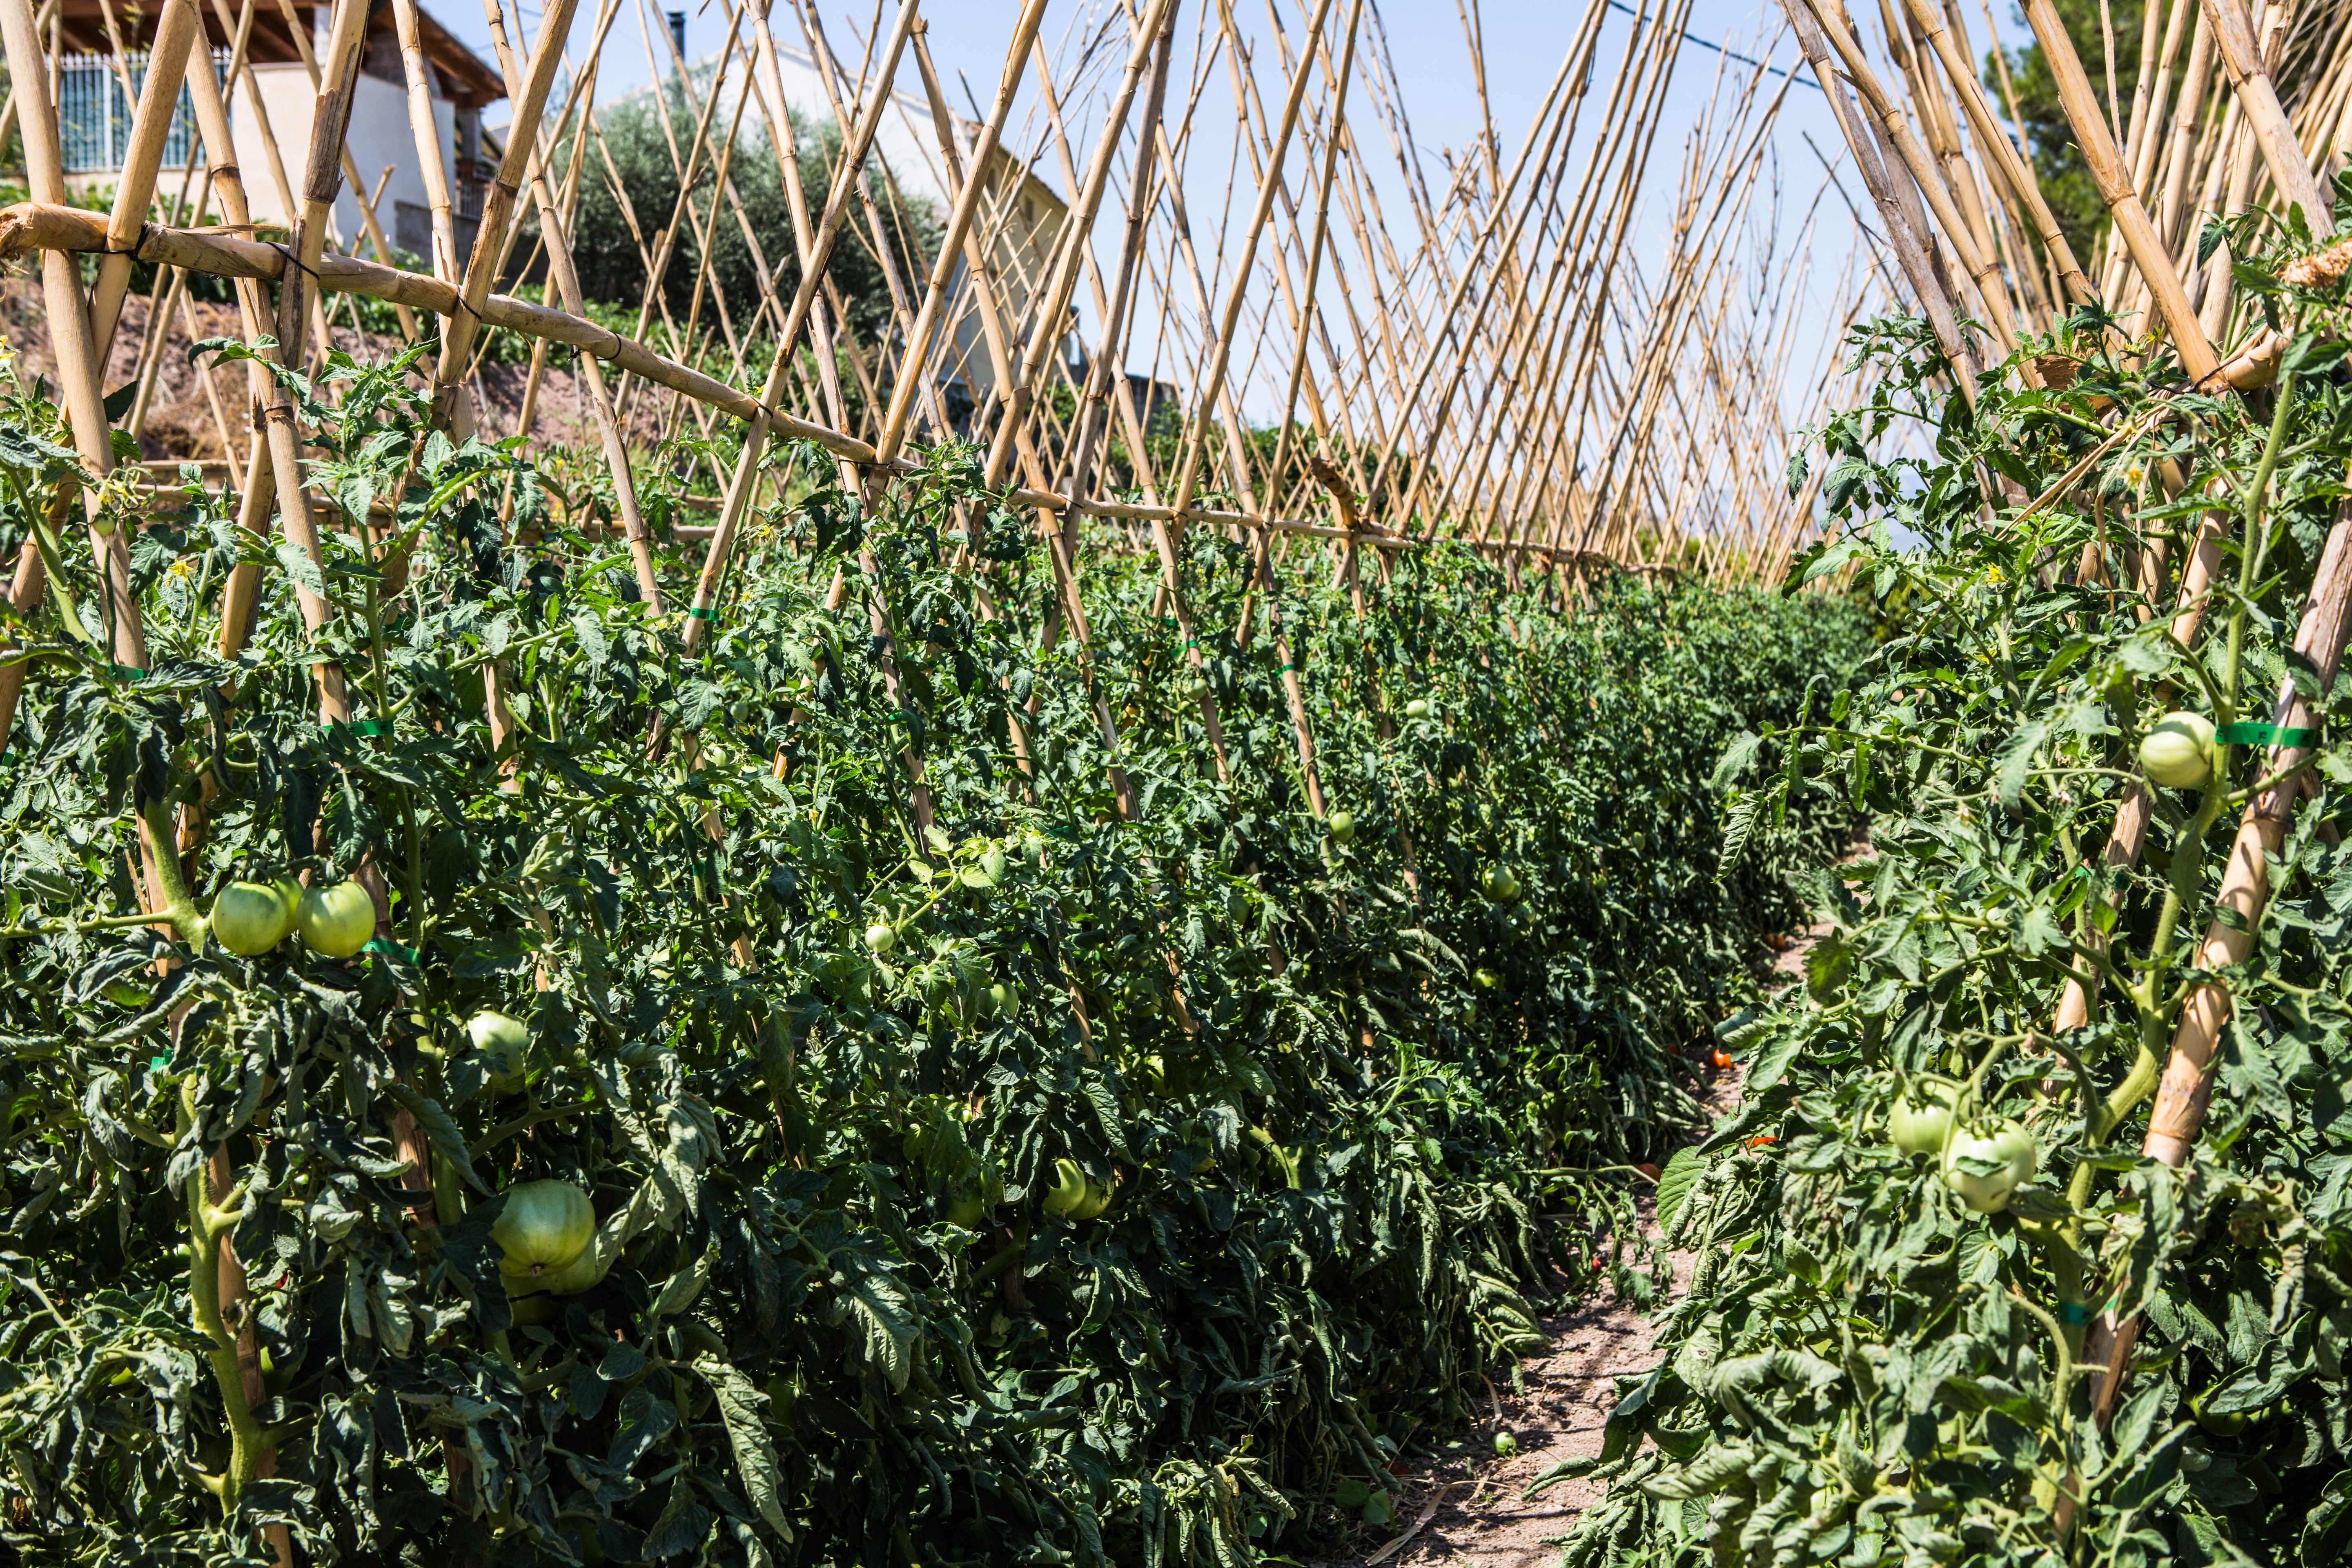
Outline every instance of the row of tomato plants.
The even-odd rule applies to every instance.
[[[2238,269],[2291,339],[2279,385],[2250,395],[2185,389],[2168,355],[2125,353],[2095,313],[2036,350],[2042,387],[2016,362],[1959,401],[1924,322],[1877,323],[1853,344],[1882,375],[1874,402],[1818,433],[1839,531],[1798,574],[1854,577],[1886,634],[1818,714],[1736,742],[1718,773],[1734,816],[1775,812],[1807,795],[1868,819],[1869,849],[1815,880],[1814,905],[1828,931],[1788,1003],[1733,1026],[1752,1059],[1739,1113],[1667,1165],[1658,1204],[1668,1238],[1700,1255],[1687,1294],[1660,1321],[1657,1365],[1622,1385],[1601,1455],[1544,1479],[1600,1470],[1611,1486],[1569,1542],[1569,1563],[2337,1563],[2352,1544],[2352,868],[2342,844],[2352,752],[2335,726],[2346,698],[2316,589],[2323,552],[2344,541],[2352,414],[2339,285],[2282,283],[2291,240]],[[2203,1134],[2180,1169],[2146,1152],[2154,1093],[2189,998],[2217,984],[2228,998]],[[2275,850],[2233,867],[2242,823],[2275,778],[2272,740],[2311,752],[2294,820]],[[2123,854],[2117,826],[2136,795],[2150,807],[2142,852]],[[2200,527],[2217,540],[2210,584],[2181,585]],[[2269,733],[2280,693],[2300,694],[2306,736]],[[2103,1333],[2137,1325],[2111,1386]],[[2222,893],[2259,862],[2267,902]],[[2084,987],[2086,1022],[2057,1017],[2067,984]],[[2200,932],[2244,934],[2242,963]]]
[[[191,484],[169,525],[138,529],[131,559],[151,668],[108,665],[99,584],[60,551],[68,591],[13,626],[30,674],[0,768],[0,1034],[8,1244],[0,1267],[0,1536],[29,1560],[264,1561],[1234,1563],[1388,1517],[1398,1472],[1530,1338],[1537,1301],[1609,1275],[1639,1291],[1615,1167],[1654,1158],[1698,1117],[1675,1053],[1753,992],[1757,941],[1795,913],[1783,872],[1827,845],[1835,814],[1727,823],[1706,786],[1713,757],[1743,727],[1795,721],[1802,695],[1858,658],[1864,629],[1840,604],[1603,581],[1570,603],[1448,549],[1362,561],[1361,607],[1318,550],[1284,556],[1256,592],[1249,546],[1194,531],[1181,563],[1228,779],[1151,558],[1088,545],[1076,637],[1034,529],[950,449],[869,506],[807,449],[773,450],[781,503],[752,519],[698,654],[646,606],[592,493],[563,494],[522,454],[429,436],[403,367],[336,364],[304,397],[320,447],[325,567],[236,529],[235,500]],[[9,550],[70,474],[52,407],[10,386],[0,454]],[[141,825],[196,825],[160,923],[137,882]],[[251,633],[232,662],[215,656],[222,586],[242,564],[264,574]],[[316,722],[324,665],[347,677],[354,721]],[[684,603],[700,548],[661,548],[664,591]],[[496,747],[484,716],[488,670],[513,721]],[[332,611],[313,638],[295,602],[306,582]],[[1328,815],[1311,809],[1300,719]]]

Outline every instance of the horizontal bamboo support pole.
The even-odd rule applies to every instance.
[[[483,304],[480,318],[488,324],[576,347],[747,419],[759,407],[755,399],[583,318],[509,297],[492,294]],[[290,257],[278,245],[147,223],[129,253],[138,260],[224,277],[272,280],[283,276]],[[447,281],[347,257],[326,254],[318,262],[315,279],[323,290],[368,296],[450,317],[460,309],[458,289]],[[41,203],[24,203],[0,210],[0,260],[37,250],[108,251],[105,215]],[[780,415],[788,434],[806,434],[822,429]]]
[[[577,348],[747,422],[762,411],[757,397],[656,353],[641,343],[569,312],[495,293],[487,296],[478,314],[486,325]],[[1198,522],[1339,541],[1390,551],[1421,548],[1431,542],[1370,529],[1356,530],[1194,506],[1184,509],[1092,500],[1077,501],[1049,489],[1020,489],[1011,493],[1015,503],[1032,508],[1128,521]],[[269,280],[282,277],[289,258],[282,247],[226,235],[145,223],[129,253],[136,260],[215,276]],[[26,202],[0,209],[0,261],[38,251],[109,252],[107,215],[51,204]],[[348,257],[324,253],[316,267],[315,280],[322,290],[370,296],[448,318],[462,308],[457,286],[445,280]],[[811,441],[854,463],[907,473],[921,471],[917,460],[900,456],[883,465],[871,443],[772,407],[767,412],[772,433]],[[1591,551],[1519,542],[1452,540],[1481,553],[1530,556],[1575,563],[1598,563],[1602,559]],[[1658,568],[1612,561],[1609,564],[1634,572]]]

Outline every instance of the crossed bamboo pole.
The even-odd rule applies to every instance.
[[[1563,393],[1590,381],[1607,347],[1604,316],[1591,308],[1591,290],[1570,289],[1569,321],[1591,318],[1591,325],[1545,334],[1546,316],[1573,269],[1599,205],[1591,181],[1579,189],[1573,218],[1560,217],[1561,178],[1538,183],[1542,200],[1513,201],[1527,169],[1542,167],[1572,124],[1562,87],[1590,48],[1592,15],[1506,174],[1496,138],[1478,149],[1486,192],[1457,185],[1442,205],[1432,201],[1424,177],[1408,168],[1419,246],[1402,253],[1391,238],[1340,107],[1358,30],[1353,13],[1345,29],[1330,26],[1328,0],[1316,8],[1297,44],[1275,23],[1278,51],[1292,83],[1279,117],[1256,100],[1256,80],[1231,5],[1214,7],[1215,47],[1205,50],[1184,120],[1188,127],[1212,58],[1223,59],[1233,82],[1259,195],[1231,252],[1214,265],[1222,307],[1184,311],[1165,284],[1189,277],[1199,306],[1206,305],[1210,290],[1181,220],[1182,163],[1157,113],[1137,136],[1129,226],[1143,236],[1163,222],[1179,268],[1171,273],[1148,259],[1155,247],[1126,244],[1108,290],[1086,240],[1120,137],[1109,134],[1076,182],[1081,204],[1042,281],[1027,289],[1022,321],[1008,331],[1000,318],[989,338],[1005,350],[1012,375],[993,378],[1007,396],[996,424],[999,461],[1026,446],[1041,461],[1027,461],[1016,499],[1056,518],[1068,549],[1075,549],[1076,518],[1148,524],[1171,578],[1173,549],[1183,527],[1195,523],[1255,531],[1264,540],[1286,532],[1332,541],[1343,577],[1361,542],[1389,552],[1418,542],[1361,527],[1348,510],[1339,527],[1265,514],[1306,501],[1308,478],[1292,460],[1294,418],[1287,418],[1270,469],[1255,473],[1233,384],[1253,380],[1261,362],[1286,368],[1286,408],[1306,405],[1314,443],[1345,469],[1358,493],[1378,507],[1391,470],[1410,471],[1408,510],[1425,503],[1444,514],[1464,498],[1477,498],[1483,545],[1500,553],[1572,563],[1642,535],[1634,521],[1589,513],[1572,531],[1557,509],[1610,492],[1605,471],[1596,489],[1578,483],[1593,400]],[[863,180],[851,184],[875,250],[888,270],[898,331],[898,374],[888,376],[889,346],[839,340],[818,355],[819,417],[804,419],[782,407],[786,380],[752,397],[692,368],[696,310],[708,290],[731,341],[737,337],[709,276],[709,236],[719,219],[715,196],[709,223],[689,200],[656,239],[649,272],[656,283],[681,236],[695,228],[703,241],[692,290],[698,304],[672,340],[683,359],[672,359],[589,323],[568,258],[567,212],[593,119],[583,112],[572,143],[570,174],[552,177],[546,170],[554,152],[541,122],[553,82],[557,34],[550,28],[523,70],[500,53],[526,134],[511,135],[488,213],[462,268],[453,251],[446,173],[418,110],[423,77],[414,5],[396,2],[394,14],[436,226],[434,279],[327,254],[327,213],[338,171],[352,172],[337,131],[347,104],[362,25],[342,12],[319,72],[324,108],[304,163],[291,286],[281,289],[278,325],[286,344],[299,345],[305,316],[321,294],[352,291],[390,300],[404,311],[430,311],[450,318],[436,373],[436,421],[461,430],[471,417],[461,390],[471,363],[467,350],[484,324],[583,348],[585,395],[608,465],[618,478],[618,509],[645,596],[661,603],[650,549],[627,478],[624,437],[628,378],[667,387],[681,406],[727,412],[753,424],[759,438],[772,433],[807,437],[867,472],[902,471],[910,466],[901,451],[915,406],[927,403],[939,421],[930,344],[951,302],[962,307],[982,289],[958,242],[943,245],[935,263],[950,271],[926,282],[920,311],[892,268],[894,246],[879,208]],[[1118,358],[1118,344],[1185,333],[1187,314],[1200,322],[1195,382],[1206,389],[1187,424],[1166,505],[1096,499],[1093,470],[1112,427],[1104,405],[1114,405],[1131,465],[1140,473],[1146,461],[1142,425],[1123,378],[1112,388],[1099,371]],[[201,235],[134,221],[134,189],[118,205],[100,244],[90,245],[81,220],[34,206],[8,215],[7,243],[17,248],[99,248],[108,252],[105,275],[126,274],[132,259],[165,260],[181,276],[200,272],[258,280],[287,272],[232,237]],[[1036,412],[1040,379],[1066,374],[1046,349],[1072,289],[1082,275],[1092,284],[1098,310],[1108,308],[1101,343],[1068,426]],[[1647,426],[1664,403],[1661,390],[1680,368],[1678,356],[1652,353],[1621,388],[1636,400],[1628,417],[1642,424],[1626,461],[1628,506],[1642,515],[1673,508],[1651,459]],[[555,293],[572,310],[556,311],[492,296],[488,284],[514,243],[524,210],[536,216]],[[737,84],[736,123],[749,97],[757,97],[773,144],[796,175],[766,19],[752,16],[750,85]],[[1423,289],[1421,309],[1359,313],[1350,289],[1335,301],[1345,314],[1335,321],[1322,279],[1347,273],[1333,206],[1344,216],[1355,262],[1382,291]],[[300,485],[283,483],[278,471],[299,478],[299,452],[265,411],[272,460],[253,471],[247,496],[283,490],[289,536],[312,534]],[[734,141],[711,132],[735,50],[723,49],[689,145],[678,160],[683,184],[714,163],[723,174]],[[1497,387],[1532,365],[1541,377],[1538,418],[1453,420],[1456,407],[1485,408]],[[1382,38],[1375,57],[1376,120],[1388,131],[1402,164],[1416,158]],[[830,374],[837,348],[851,363],[878,412],[869,442],[844,428],[845,403]],[[1265,279],[1272,279],[1279,303],[1247,365],[1235,367],[1233,348],[1250,318],[1249,294]],[[1193,504],[1211,453],[1220,453],[1244,504],[1237,510]],[[846,110],[837,71],[814,9],[802,9],[802,22],[837,117]],[[1676,339],[1698,328],[1684,286],[1649,293]],[[1302,205],[1293,195],[1285,161],[1294,139],[1307,143],[1313,199]],[[793,337],[814,322],[823,334],[827,313],[814,300],[783,324]],[[190,0],[173,0],[165,17],[177,35],[196,36]],[[1671,60],[1672,49],[1658,52],[1675,31],[1654,24],[1637,29],[1656,61]],[[1597,258],[1602,277],[1617,266],[1625,227],[1620,221]],[[1318,112],[1301,116],[1313,65],[1328,79]],[[1511,500],[1553,515],[1540,525],[1532,515],[1500,529],[1498,512]],[[597,359],[611,359],[627,372],[616,401],[602,381]],[[1442,445],[1455,422],[1477,426],[1476,447]],[[1048,449],[1077,459],[1058,481],[1042,464]],[[968,225],[981,188],[958,180],[954,187]],[[1130,37],[1148,39],[1154,30],[1129,5]],[[722,543],[741,507],[724,505],[716,545]],[[1406,429],[1414,420],[1427,420],[1427,432],[1404,450]],[[1937,153],[1948,162],[1954,146],[1936,121]],[[1121,91],[1131,95],[1143,50],[1139,47]],[[1654,133],[1651,100],[1631,118]],[[757,242],[730,187],[726,197],[749,237]],[[148,87],[169,86],[168,51]],[[537,355],[525,410],[532,407],[543,352]],[[615,7],[606,5],[596,33],[600,47]],[[875,105],[889,91],[887,69],[876,79]],[[794,233],[804,262],[815,235]],[[1963,201],[1982,238],[1981,206]],[[1493,310],[1465,310],[1471,300],[1494,304]],[[976,176],[991,160],[982,153],[971,165]],[[240,598],[249,605],[252,584],[239,584]],[[831,280],[819,267],[820,290],[830,292]],[[1337,381],[1315,374],[1318,357]],[[1477,389],[1471,397],[1455,393],[1466,381]],[[1343,374],[1342,344],[1354,372]],[[871,398],[887,388],[887,405]],[[702,627],[687,626],[689,643]],[[660,289],[649,285],[649,308]]]

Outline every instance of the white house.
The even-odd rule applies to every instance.
[[[1001,306],[1012,324],[1021,321],[1034,293],[1040,289],[1068,213],[1067,201],[1001,145],[992,157],[977,226],[994,237],[991,268]],[[908,91],[914,67],[908,63],[875,132],[875,152],[899,189],[912,197],[928,201],[943,222],[952,207],[951,184],[941,159],[934,117],[919,82]],[[983,404],[996,384],[984,331],[959,259],[950,295],[963,303],[951,326],[954,347],[941,375],[943,385]],[[833,101],[813,55],[778,40],[776,50],[784,100],[805,125],[833,120]],[[982,126],[950,110],[960,155],[968,158]],[[728,124],[744,74],[740,56],[713,126]],[[698,95],[714,75],[715,57],[690,68]],[[760,237],[771,255],[790,255],[791,236]],[[811,191],[811,205],[821,205],[825,193]],[[756,115],[745,116],[745,134],[758,122]],[[676,30],[683,14],[670,14]],[[621,102],[650,91],[641,88]],[[1076,351],[1075,340],[1065,344],[1066,352]]]
[[[77,185],[106,185],[118,179],[161,0],[125,0],[118,5],[115,37],[108,35],[100,0],[62,0],[59,117],[67,174]],[[257,5],[247,52],[253,79],[226,86],[236,158],[256,225],[286,226],[289,196],[301,182],[316,93],[299,46],[281,5]],[[362,74],[355,87],[346,143],[386,236],[395,247],[425,258],[431,254],[429,201],[408,110],[405,78],[390,0],[378,0],[370,16]],[[479,167],[483,108],[505,96],[499,73],[421,8],[419,34],[445,169],[451,185],[460,255],[469,244],[489,170]],[[194,142],[192,109],[184,89],[179,120],[165,150],[159,195],[172,198]],[[226,68],[236,8],[198,0],[217,70]],[[327,47],[331,7],[312,0],[293,0],[312,60]],[[364,234],[358,197],[346,183],[335,206],[336,229],[347,251],[362,248]]]

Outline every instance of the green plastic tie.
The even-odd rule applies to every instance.
[[[322,731],[330,734],[339,731],[356,737],[389,737],[394,733],[394,721],[376,720],[344,721],[328,721],[320,726]]]
[[[2291,749],[2303,749],[2316,745],[2320,732],[2317,727],[2285,727],[2272,722],[2238,722],[2222,727],[2217,731],[2217,739],[2224,744],[2277,746]]]
[[[161,1073],[168,1068],[171,1059],[169,1055],[158,1055],[151,1058],[148,1065],[152,1073]]]
[[[417,953],[387,938],[379,937],[371,940],[365,945],[364,951],[390,958],[397,959],[413,966],[418,963]]]
[[[692,606],[686,611],[688,617],[716,623],[719,617],[718,610],[714,607]]]
[[[119,678],[127,678],[134,680],[143,679],[151,673],[148,669],[119,664],[110,664],[109,668],[111,674]]]
[[[2062,1324],[2075,1326],[2088,1323],[2095,1314],[2095,1309],[2085,1303],[2073,1302],[2062,1302],[2059,1306],[2057,1316]]]

